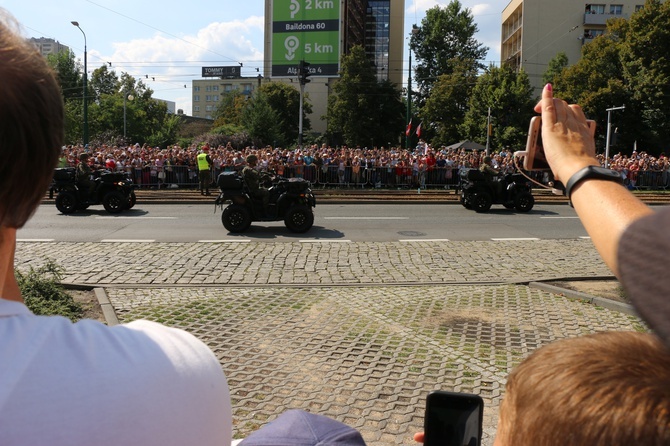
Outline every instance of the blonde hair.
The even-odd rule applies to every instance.
[[[554,342],[535,351],[510,374],[506,387],[506,394],[501,407],[497,444],[504,445],[584,446],[605,445],[611,446],[650,445],[670,445],[670,352],[654,335],[631,332],[607,332]]]

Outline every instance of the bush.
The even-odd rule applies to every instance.
[[[72,298],[64,289],[60,283],[64,269],[48,258],[46,264],[37,269],[32,268],[25,274],[15,269],[16,278],[26,305],[35,315],[60,315],[66,317],[75,322],[83,318],[83,307]]]

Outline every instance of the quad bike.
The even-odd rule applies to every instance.
[[[75,168],[67,167],[55,169],[54,177],[50,189],[50,194],[56,193],[55,205],[62,214],[70,214],[80,210],[85,210],[91,205],[102,204],[107,212],[114,214],[133,207],[136,202],[133,182],[129,175],[124,173],[115,173],[105,170],[100,170],[93,173],[95,186],[91,192],[87,187],[81,187],[77,184]]]
[[[461,186],[460,202],[465,208],[474,210],[478,212],[485,212],[489,210],[492,204],[501,204],[508,209],[515,209],[520,212],[528,212],[534,207],[534,198],[531,192],[530,182],[522,175],[517,173],[500,176],[491,181],[487,180],[482,172],[476,169],[466,169],[460,172]]]
[[[291,231],[297,233],[304,233],[312,227],[314,220],[313,207],[317,206],[311,187],[311,183],[301,178],[294,178],[288,179],[278,176],[271,176],[266,173],[264,177],[265,184],[269,186],[269,200],[268,209],[263,209],[262,199],[253,196],[239,173],[231,171],[218,174],[217,185],[220,189],[220,193],[214,204],[222,206],[225,202],[230,204],[222,212],[222,223],[227,230],[234,233],[247,231],[253,221],[284,221],[285,226]]]

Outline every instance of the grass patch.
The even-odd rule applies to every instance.
[[[23,298],[27,307],[36,315],[52,316],[59,315],[68,318],[74,322],[83,318],[84,312],[83,306],[72,298],[65,290],[60,283],[65,272],[63,268],[48,258],[46,264],[36,269],[32,268],[24,274],[15,268],[15,275]]]

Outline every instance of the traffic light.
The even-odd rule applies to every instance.
[[[300,79],[300,83],[301,85],[305,85],[307,83],[311,82],[311,80],[307,78],[312,75],[311,74],[309,70],[310,63],[307,62],[303,60],[301,60],[299,64],[299,68],[298,73]]]

